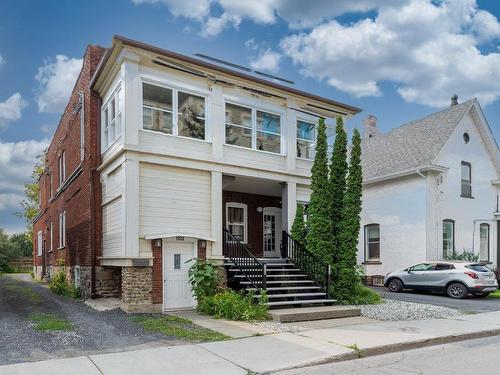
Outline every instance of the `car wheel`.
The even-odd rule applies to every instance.
[[[466,286],[464,284],[457,282],[450,284],[447,288],[447,295],[452,298],[457,299],[463,299],[467,297],[468,293]]]
[[[391,279],[388,284],[388,289],[392,292],[401,292],[403,289],[403,283],[398,279]]]
[[[487,293],[482,293],[474,294],[474,297],[479,298],[484,298],[488,297],[490,293],[489,292]]]

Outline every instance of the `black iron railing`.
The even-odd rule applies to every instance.
[[[281,244],[282,257],[290,259],[294,263],[305,273],[321,287],[329,299],[330,293],[331,269],[329,264],[307,250],[305,246],[295,240],[284,230],[282,233],[282,246]]]
[[[247,246],[242,243],[224,227],[223,232],[223,243],[224,253],[231,261],[250,282],[253,287],[257,289],[266,289],[266,265],[258,260],[250,251]]]

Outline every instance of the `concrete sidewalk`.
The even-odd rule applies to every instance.
[[[374,322],[336,327],[320,328],[306,327],[296,332],[274,333],[219,342],[158,348],[56,360],[0,366],[0,374],[124,374],[160,374],[173,373],[177,375],[188,374],[245,374],[249,372],[264,373],[322,363],[355,358],[364,355],[370,355],[494,335],[500,335],[500,311],[474,315],[466,315],[445,319],[398,322]]]

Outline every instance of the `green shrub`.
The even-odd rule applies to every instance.
[[[0,272],[4,273],[2,272],[8,273],[12,272],[12,269],[8,262],[8,258],[6,255],[2,254],[0,254]]]
[[[353,291],[350,295],[343,299],[337,299],[338,303],[345,305],[363,305],[378,304],[382,302],[382,300],[379,294],[375,292],[371,289],[361,284],[357,284],[353,289]]]
[[[212,296],[216,294],[220,288],[222,281],[222,276],[219,268],[215,265],[209,262],[197,259],[195,261],[189,270],[189,281],[191,285],[194,296],[196,297],[198,301],[203,300],[204,298]]]
[[[54,293],[58,295],[68,296],[74,298],[80,298],[80,290],[71,283],[67,282],[65,272],[64,270],[59,270],[61,271],[56,272],[54,276],[51,280],[49,284],[49,289]]]
[[[261,293],[259,299],[255,303],[255,293],[248,293],[245,295],[230,289],[226,289],[210,296],[198,301],[198,310],[205,313],[212,315],[216,318],[225,318],[231,320],[264,320],[268,319],[267,308],[268,310],[267,304],[268,298],[265,292]]]
[[[450,253],[445,255],[444,257],[446,260],[453,261],[461,261],[478,262],[479,260],[479,255],[474,253],[472,250],[463,249],[462,253],[458,253],[455,249]]]

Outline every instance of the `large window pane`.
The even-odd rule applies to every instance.
[[[143,83],[143,105],[160,109],[171,111],[172,109],[172,90],[170,89],[145,83]]]
[[[280,116],[278,115],[267,113],[268,112],[257,111],[257,129],[262,131],[275,133],[280,135]]]
[[[168,134],[172,134],[173,125],[172,116],[171,112],[167,112],[160,110],[154,109],[146,107],[143,107],[143,128],[145,129],[159,131]]]
[[[365,226],[365,236],[367,256],[367,260],[380,260],[380,226],[377,224],[372,224]]]
[[[178,131],[179,135],[198,139],[205,139],[205,98],[186,93],[180,92],[178,94]]]
[[[315,125],[311,123],[307,123],[302,121],[298,121],[297,124],[297,138],[300,139],[310,141],[314,141],[315,139]]]
[[[280,144],[281,136],[270,133],[263,132],[261,131],[257,131],[257,149],[262,151],[266,151],[276,153],[280,153],[281,151]]]
[[[251,109],[227,103],[225,106],[225,119],[226,123],[241,125],[250,128],[252,127],[252,116]]]
[[[297,157],[302,158],[310,159],[314,159],[315,153],[315,145],[313,142],[301,140],[297,139]]]
[[[252,129],[244,127],[226,124],[226,143],[228,144],[235,145],[243,147],[252,148]]]
[[[239,207],[228,207],[228,219],[229,223],[240,223],[240,224],[244,223],[244,209]]]
[[[467,197],[471,197],[471,164],[467,162],[462,162],[461,165],[461,195]]]

